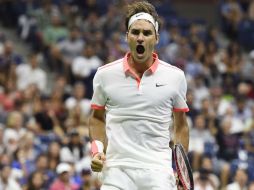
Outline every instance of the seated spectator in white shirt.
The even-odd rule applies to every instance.
[[[11,176],[12,169],[11,168],[9,165],[5,165],[0,168],[0,189],[3,190],[22,190],[21,185],[13,178]]]
[[[71,70],[73,75],[74,81],[74,82],[80,80],[86,85],[87,89],[87,97],[91,98],[92,94],[92,79],[98,67],[102,66],[102,61],[96,54],[94,48],[92,44],[87,44],[84,48],[81,56],[76,57],[71,65]]]
[[[39,58],[37,53],[31,53],[31,55],[29,57],[29,63],[25,64],[21,64],[17,66],[16,71],[17,83],[17,87],[19,90],[23,90],[27,88],[29,85],[34,84],[35,84],[38,89],[43,92],[47,91],[46,90],[47,77],[45,71],[39,67]]]
[[[68,111],[74,110],[73,109],[77,106],[79,106],[81,110],[82,115],[85,116],[89,116],[91,110],[90,109],[90,100],[86,98],[85,97],[86,92],[86,88],[83,83],[79,82],[78,82],[74,84],[73,95],[66,99],[65,104],[66,107]]]
[[[234,176],[234,178],[233,182],[229,184],[226,186],[226,190],[247,190],[247,186],[248,178],[246,171],[244,169],[238,168]]]

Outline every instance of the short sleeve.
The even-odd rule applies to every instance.
[[[188,112],[189,110],[188,106],[186,102],[187,85],[187,83],[184,75],[185,74],[181,75],[180,81],[179,83],[178,90],[175,97],[173,101],[173,111],[176,112],[180,111],[183,112]]]
[[[91,102],[91,108],[94,109],[105,109],[106,99],[107,101],[107,99],[103,90],[102,84],[101,81],[103,81],[99,78],[101,77],[100,74],[101,74],[97,69],[97,71],[94,77],[93,82],[93,94]]]

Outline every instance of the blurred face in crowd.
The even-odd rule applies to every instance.
[[[39,189],[41,186],[42,188],[42,186],[44,182],[44,177],[42,173],[40,172],[36,172],[33,176],[32,178],[32,182],[34,186],[34,187]]]
[[[70,38],[71,40],[75,40],[75,39],[79,38],[80,34],[80,30],[79,32],[78,28],[73,28],[70,32]]]
[[[229,118],[225,118],[222,122],[221,126],[224,134],[230,134],[230,132],[232,124],[231,120]]]
[[[85,92],[85,87],[82,83],[78,83],[76,84],[75,84],[74,88],[74,92],[75,96],[77,99],[81,99],[84,98]]]
[[[85,188],[90,189],[93,181],[91,173],[87,171],[84,171],[84,173],[83,171],[81,175],[83,183],[83,187],[87,187]]]
[[[11,41],[7,41],[6,43],[5,41],[4,48],[5,54],[8,55],[12,54],[13,50],[13,43]]]
[[[48,160],[47,156],[42,155],[42,156],[39,157],[36,164],[37,169],[44,170],[48,168]]]
[[[7,182],[9,177],[11,173],[11,169],[10,166],[4,166],[2,169],[1,174],[2,180],[5,182]]]
[[[248,177],[245,171],[241,169],[239,169],[236,171],[235,180],[236,181],[240,184],[241,188],[242,187],[246,185],[248,178]]]
[[[0,154],[0,163],[1,165],[5,165],[10,164],[11,160],[10,156],[6,153],[2,153],[4,154]]]
[[[23,117],[21,113],[16,111],[14,112],[12,112],[9,117],[8,120],[8,122],[9,126],[13,128],[13,129],[17,129],[17,130],[21,128],[23,124]]]
[[[38,65],[38,56],[36,54],[32,54],[34,55],[31,55],[30,59],[30,63],[32,68],[36,68]]]
[[[52,15],[51,19],[52,23],[52,25],[56,26],[60,26],[61,25],[61,21],[60,16],[56,14],[57,15]]]
[[[71,143],[75,145],[78,145],[80,142],[80,137],[78,133],[76,134],[72,134],[71,137]]]
[[[203,116],[202,115],[198,115],[195,119],[195,128],[199,130],[201,130],[205,129],[205,120]]]
[[[51,156],[52,157],[58,158],[57,157],[59,156],[60,152],[60,147],[59,143],[55,142],[52,142],[49,147],[49,150],[48,150]]]
[[[152,59],[152,53],[157,42],[158,42],[158,38],[156,36],[155,30],[153,24],[148,21],[144,20],[141,19],[134,22],[130,27],[128,32],[127,33],[127,41],[131,52],[131,56],[134,62],[137,63],[145,63]]]
[[[70,182],[69,181],[70,176],[69,172],[64,172],[59,175],[60,180],[66,183]]]
[[[85,57],[90,58],[93,56],[94,56],[94,50],[92,46],[90,45],[86,45],[83,51],[83,53]]]

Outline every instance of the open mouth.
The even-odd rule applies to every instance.
[[[145,51],[145,49],[143,45],[137,45],[136,50],[138,54],[143,54]]]

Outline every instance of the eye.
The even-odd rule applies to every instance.
[[[143,32],[144,36],[147,36],[152,35],[152,31],[150,30],[144,30]]]
[[[140,31],[135,29],[132,29],[131,32],[131,34],[135,35],[139,35]]]

